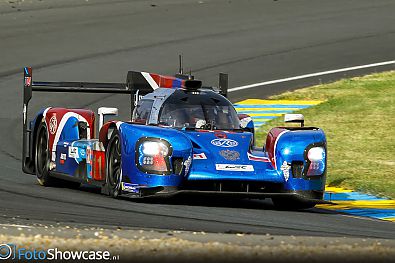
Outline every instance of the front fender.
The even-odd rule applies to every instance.
[[[272,148],[271,146],[272,153],[270,154],[274,162],[274,166],[278,173],[284,177],[285,183],[285,189],[294,191],[305,190],[324,191],[326,176],[327,159],[326,148],[326,139],[325,134],[321,129],[315,128],[305,128],[303,129],[283,129],[278,135]],[[325,149],[325,153],[323,161],[325,165],[321,174],[313,176],[307,176],[307,172],[310,166],[310,162],[307,157],[307,151],[313,147],[322,147]]]
[[[125,182],[152,187],[159,186],[179,186],[187,175],[192,161],[192,144],[189,138],[182,133],[176,130],[167,128],[126,123],[123,123],[117,126],[121,136],[122,151],[122,168],[123,178]],[[142,138],[155,138],[167,141],[173,150],[169,159],[170,171],[166,175],[151,173],[139,169],[136,164],[138,161],[138,151],[136,151],[136,143]],[[179,168],[181,164],[183,166],[181,172]]]

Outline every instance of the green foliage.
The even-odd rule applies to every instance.
[[[270,99],[309,100],[325,100],[322,104],[297,112],[304,114],[306,126],[316,126],[322,128],[326,133],[328,144],[328,172],[327,183],[332,186],[341,186],[388,197],[395,198],[395,70],[356,78],[341,80],[333,83],[315,86],[271,97]],[[257,133],[257,145],[263,145],[268,131],[273,126],[284,125],[282,118],[277,118],[262,126]]]

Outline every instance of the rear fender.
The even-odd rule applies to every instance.
[[[112,131],[116,129],[118,129],[117,123],[121,124],[123,122],[115,121],[109,121],[102,126],[99,132],[99,141],[102,142],[103,146],[106,148],[111,137]]]
[[[62,140],[71,141],[80,139],[79,136],[79,131],[78,122],[85,122],[87,125],[87,130],[86,139],[94,138],[95,116],[93,111],[81,109],[52,108],[50,108],[43,112],[43,120],[45,121],[48,133],[49,147],[50,152],[52,152],[51,160],[55,161],[56,157],[55,152],[58,141]]]

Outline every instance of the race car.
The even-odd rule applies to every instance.
[[[325,134],[321,129],[314,127],[305,127],[303,114],[285,114],[285,122],[298,122],[300,126],[271,128],[264,146],[254,146],[254,125],[250,116],[242,114],[238,115],[232,103],[227,99],[228,75],[220,73],[219,87],[202,86],[202,82],[189,75],[164,76],[145,72],[128,71],[126,83],[48,82],[33,81],[31,68],[27,66],[24,70],[23,137],[23,172],[37,175],[38,182],[44,186],[63,184],[76,186],[87,184],[99,187],[103,193],[116,198],[120,196],[139,197],[161,197],[181,194],[216,195],[258,199],[271,198],[276,207],[283,209],[302,209],[314,207],[318,203],[324,203],[323,197],[327,167],[327,151]],[[96,126],[96,114],[92,110],[55,107],[41,109],[31,121],[27,121],[28,107],[33,92],[77,92],[129,94],[131,99],[131,120],[106,120],[109,116],[115,118],[119,109],[103,107],[98,109],[98,125]]]

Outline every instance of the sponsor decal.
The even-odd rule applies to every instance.
[[[25,86],[31,86],[32,82],[32,77],[25,77]]]
[[[77,147],[70,146],[68,149],[68,154],[69,158],[79,158],[78,149]]]
[[[85,149],[79,149],[79,154],[81,158],[84,158],[86,154],[86,153]]]
[[[76,162],[79,163],[85,159],[88,158],[91,158],[91,156],[89,156],[87,157],[87,153],[89,150],[89,154],[92,155],[92,150],[90,146],[87,146],[87,149],[82,148],[74,146],[73,147],[74,143],[72,145],[68,147],[68,157],[71,158],[75,159]],[[86,163],[91,164],[92,159],[86,161],[88,162]]]
[[[63,164],[64,166],[66,158],[64,156],[65,156],[67,155],[65,154],[61,154],[59,162],[62,166]],[[61,155],[65,155],[63,156]],[[63,158],[65,159],[62,159]]]
[[[137,193],[139,190],[138,184],[135,184],[122,182],[121,184],[121,188],[123,191]]]
[[[193,159],[196,160],[196,159],[198,160],[201,159],[199,160],[206,159],[207,159],[206,155],[203,153],[199,153],[201,154],[193,154]]]
[[[236,151],[232,150],[222,150],[219,152],[221,156],[227,160],[231,160],[234,161],[240,159],[240,153]]]
[[[65,153],[61,153],[60,158],[62,160],[66,160],[67,159],[67,155]]]
[[[49,130],[51,134],[55,134],[57,129],[57,121],[55,113],[51,118],[49,122]]]
[[[291,167],[285,160],[280,168],[283,172],[284,177],[287,182],[289,178],[289,172]]]
[[[243,165],[225,164],[216,164],[216,170],[225,171],[242,171],[246,172],[254,171],[254,167],[251,165]]]
[[[188,174],[190,168],[191,162],[192,164],[192,159],[190,155],[186,161],[184,161],[185,171],[185,175]]]
[[[218,139],[213,139],[211,142],[211,144],[215,146],[228,148],[230,147],[234,147],[238,146],[238,142],[234,140],[225,138],[216,138]]]

